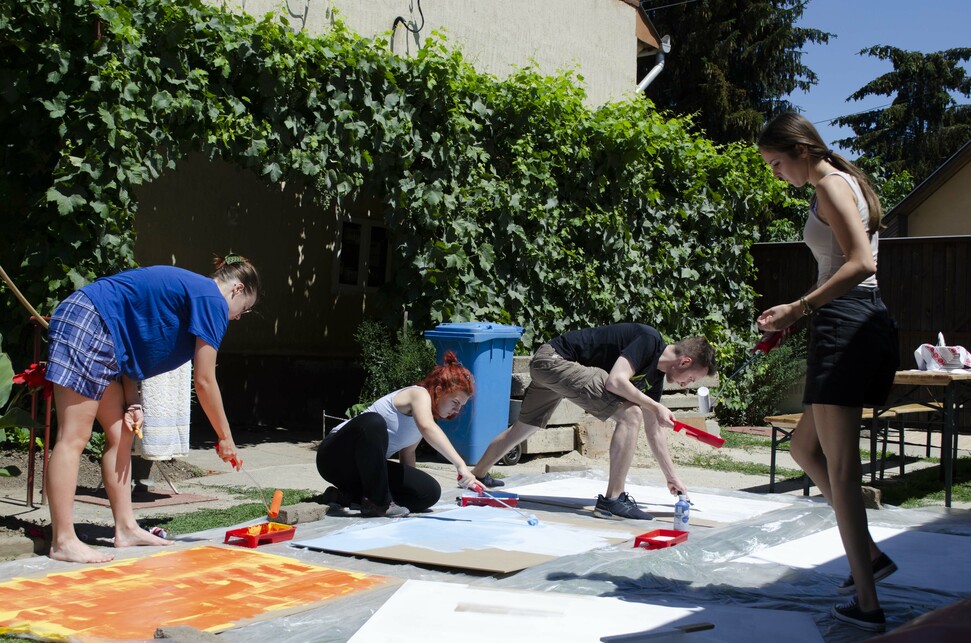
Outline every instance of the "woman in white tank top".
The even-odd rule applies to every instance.
[[[420,384],[391,392],[374,402],[362,413],[332,429],[318,449],[316,463],[319,474],[333,486],[324,491],[324,502],[344,506],[360,504],[362,515],[370,517],[397,517],[428,509],[440,499],[441,487],[432,476],[416,468],[416,449],[422,438],[456,467],[461,486],[473,486],[478,482],[436,421],[455,417],[475,392],[472,374],[458,362],[454,352],[448,351],[444,356],[444,364],[433,369]],[[389,459],[397,452],[399,461]]]
[[[833,606],[832,615],[839,620],[867,630],[884,631],[885,617],[878,600],[874,583],[896,571],[896,565],[878,549],[869,533],[861,486],[862,468],[858,451],[863,407],[884,405],[899,363],[896,327],[880,298],[876,277],[881,204],[864,174],[850,162],[827,148],[810,122],[794,112],[781,115],[767,125],[758,140],[759,151],[776,176],[798,188],[809,183],[816,188],[803,236],[819,264],[816,286],[797,301],[780,304],[762,312],[757,321],[761,330],[783,330],[805,315],[811,318],[804,411],[791,439],[791,454],[832,505],[852,575],[837,589],[841,593],[856,595],[851,601]]]

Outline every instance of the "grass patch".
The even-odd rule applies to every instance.
[[[923,461],[928,462],[938,462],[938,466],[910,470],[901,478],[896,478],[891,481],[886,480],[876,482],[873,486],[881,490],[881,503],[908,508],[913,508],[942,504],[944,500],[944,490],[938,458],[932,458]],[[955,461],[952,489],[952,502],[971,502],[971,457],[962,457]]]
[[[724,447],[741,449],[746,450],[756,448],[771,448],[771,437],[731,431],[722,431],[721,436],[725,441]]]
[[[251,500],[254,502],[242,502],[232,507],[224,509],[203,509],[193,512],[143,520],[142,525],[149,527],[160,526],[171,535],[180,535],[222,527],[228,527],[257,518],[266,517],[267,509],[258,490],[254,488],[226,488],[243,501]],[[283,506],[309,501],[319,497],[317,491],[307,490],[283,489]],[[267,492],[266,503],[272,502],[272,490]]]
[[[741,473],[751,475],[763,475],[768,477],[771,467],[767,464],[735,460],[727,456],[715,453],[717,454],[702,454],[696,455],[684,464],[691,466],[720,471]],[[776,466],[776,476],[784,479],[789,478],[800,478],[804,473],[800,470],[784,468]]]

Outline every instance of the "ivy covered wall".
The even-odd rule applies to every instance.
[[[524,348],[569,328],[636,319],[657,326],[669,339],[702,332],[718,343],[723,359],[748,342],[753,310],[751,246],[758,221],[789,204],[781,182],[773,180],[751,147],[717,148],[640,97],[589,110],[578,79],[568,74],[549,78],[527,68],[502,80],[476,72],[448,43],[431,40],[411,59],[393,55],[385,41],[360,38],[339,27],[319,38],[293,32],[282,18],[234,15],[195,1],[25,0],[0,7],[0,133],[3,143],[2,198],[7,207],[0,261],[45,314],[76,286],[134,265],[135,186],[150,182],[191,152],[230,163],[273,184],[299,180],[308,185],[323,217],[336,204],[350,210],[363,200],[378,204],[395,242],[394,283],[382,291],[381,308],[396,319],[405,306],[419,329],[444,320],[491,320],[525,326]],[[4,333],[17,332],[23,318],[11,296],[0,299]],[[278,306],[301,306],[297,296],[275,302]]]

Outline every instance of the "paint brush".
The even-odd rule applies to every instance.
[[[489,497],[505,507],[518,513],[526,519],[528,525],[535,526],[539,524],[539,520],[535,515],[531,514],[528,515],[516,508],[510,505],[501,499],[487,492],[483,484],[476,482],[469,485],[468,488],[477,493]],[[459,480],[461,481],[461,476],[459,476]]]

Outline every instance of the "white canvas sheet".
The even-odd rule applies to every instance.
[[[753,494],[750,498],[709,494],[689,491],[692,504],[692,516],[713,522],[729,524],[745,520],[778,509],[790,506],[786,503],[764,499]],[[606,488],[606,481],[584,478],[566,478],[539,483],[502,489],[524,496],[542,497],[579,507],[594,506],[598,494],[603,494]],[[628,484],[625,489],[645,511],[671,515],[677,498],[671,495],[664,485],[638,485]]]
[[[880,547],[898,565],[898,571],[880,583],[962,594],[971,594],[971,537],[942,534],[913,530],[905,530],[882,527],[870,527],[871,534]],[[849,574],[849,568],[837,528],[827,530],[759,551],[733,561],[748,563],[776,563],[795,568],[810,569],[842,578]]]
[[[371,525],[359,525],[314,539],[296,541],[292,545],[320,550],[379,557],[389,557],[412,561],[463,567],[462,560],[454,554],[481,554],[496,561],[495,570],[509,571],[511,553],[534,555],[523,559],[523,564],[511,567],[520,569],[550,559],[584,552],[632,539],[641,532],[637,527],[617,523],[592,520],[590,526],[551,522],[544,514],[538,525],[530,526],[524,517],[510,509],[471,506],[424,516],[417,516]],[[489,569],[488,561],[483,564],[480,556],[471,568]],[[449,555],[448,559],[437,555]]]
[[[549,641],[560,643],[598,642],[602,636],[657,630],[698,623],[712,623],[716,628],[684,636],[684,641],[693,643],[771,641],[791,643],[820,643],[822,639],[812,617],[805,613],[735,607],[681,608],[624,601],[618,598],[517,590],[480,589],[461,584],[409,580],[349,639],[353,643],[384,641],[427,643],[495,643],[498,639],[505,643]]]

